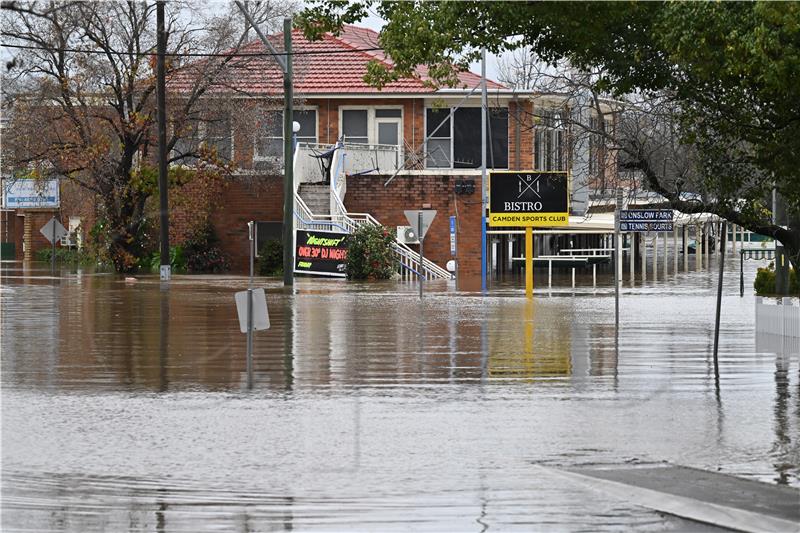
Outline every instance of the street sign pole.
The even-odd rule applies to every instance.
[[[525,259],[526,281],[526,298],[533,298],[533,242],[532,227],[528,226],[525,229]]]
[[[424,237],[422,233],[423,221],[423,212],[419,210],[418,215],[418,234],[420,242],[420,254],[419,277],[419,296],[421,300],[423,297],[424,269]]]
[[[250,251],[249,272],[249,279],[247,295],[247,335],[246,339],[247,345],[246,363],[247,381],[248,390],[253,388],[253,365],[252,361],[253,353],[253,288],[254,264],[254,248],[255,244],[254,233],[254,221],[248,222],[249,247]]]
[[[714,339],[713,358],[715,376],[718,382],[719,376],[718,352],[721,305],[725,254],[725,246],[723,245],[720,251],[720,259],[717,294],[716,308],[715,329]],[[721,234],[725,234],[727,230],[727,222],[723,222]]]
[[[56,240],[56,219],[54,215],[53,220],[52,229],[52,233],[51,246],[52,244],[51,253],[51,273],[55,274],[55,260],[56,248],[55,244]]]
[[[615,297],[615,330],[618,331],[619,327],[619,307],[622,259],[620,232],[620,212],[623,206],[623,200],[622,189],[618,188],[616,192],[616,206],[614,230],[614,246],[615,250],[614,269]]]

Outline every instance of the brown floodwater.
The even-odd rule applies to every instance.
[[[754,335],[754,296],[739,297],[737,260],[726,273],[718,380],[712,362],[716,276],[706,271],[623,285],[620,332],[615,335],[613,294],[607,274],[579,278],[577,287],[542,288],[530,303],[516,279],[495,284],[488,296],[457,291],[451,282],[431,282],[421,303],[412,282],[353,283],[337,280],[300,279],[291,291],[274,279],[257,280],[266,289],[271,328],[255,334],[253,389],[247,389],[244,335],[239,332],[233,294],[248,284],[240,277],[177,276],[167,287],[150,275],[129,283],[119,276],[65,268],[53,277],[46,265],[2,264],[2,531],[102,531],[455,530],[661,531],[687,528],[687,523],[547,475],[536,465],[635,464],[670,462],[778,484],[800,486],[800,371],[797,350]],[[748,280],[759,263],[745,264]]]

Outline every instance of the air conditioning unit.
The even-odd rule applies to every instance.
[[[419,244],[419,240],[417,234],[411,226],[397,226],[397,241],[404,244]]]

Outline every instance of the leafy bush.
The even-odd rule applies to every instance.
[[[396,269],[396,260],[392,250],[394,239],[390,231],[386,227],[363,224],[348,237],[348,247],[346,272],[349,279],[389,279]]]
[[[776,275],[774,265],[772,261],[767,267],[758,269],[754,283],[755,292],[759,295],[772,295],[776,294]],[[789,293],[800,295],[800,277],[794,268],[789,268]]]
[[[184,247],[180,245],[170,246],[170,264],[172,272],[185,272],[187,269],[187,262]],[[149,259],[149,270],[154,273],[160,272],[161,258],[160,251],[152,253]]]
[[[283,276],[283,246],[281,241],[276,239],[270,239],[263,244],[259,251],[258,269],[259,275],[266,276]]]
[[[227,256],[218,245],[219,240],[211,224],[207,223],[194,233],[184,244],[184,251],[186,259],[186,266],[189,272],[198,273],[220,273],[230,270],[230,262]]]
[[[80,250],[75,248],[56,247],[56,261],[60,263],[76,263],[86,265],[96,263],[95,258],[84,250]],[[51,262],[52,249],[49,247],[38,250],[35,254],[35,257],[37,261]]]

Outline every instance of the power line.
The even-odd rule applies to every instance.
[[[240,52],[222,53],[213,53],[167,52],[165,55],[169,57],[211,57],[234,58],[286,56],[319,55],[325,55],[355,53],[384,50],[382,47],[372,47],[370,48],[360,48],[333,50],[324,51],[322,50],[308,50],[294,51],[288,54],[284,53],[261,52],[245,53]],[[145,57],[146,56],[154,56],[156,52],[127,52],[99,50],[68,48],[46,47],[27,45],[0,43],[0,46],[8,48],[30,50],[36,50],[54,52],[61,52],[108,55],[107,54],[126,56],[132,55]]]

